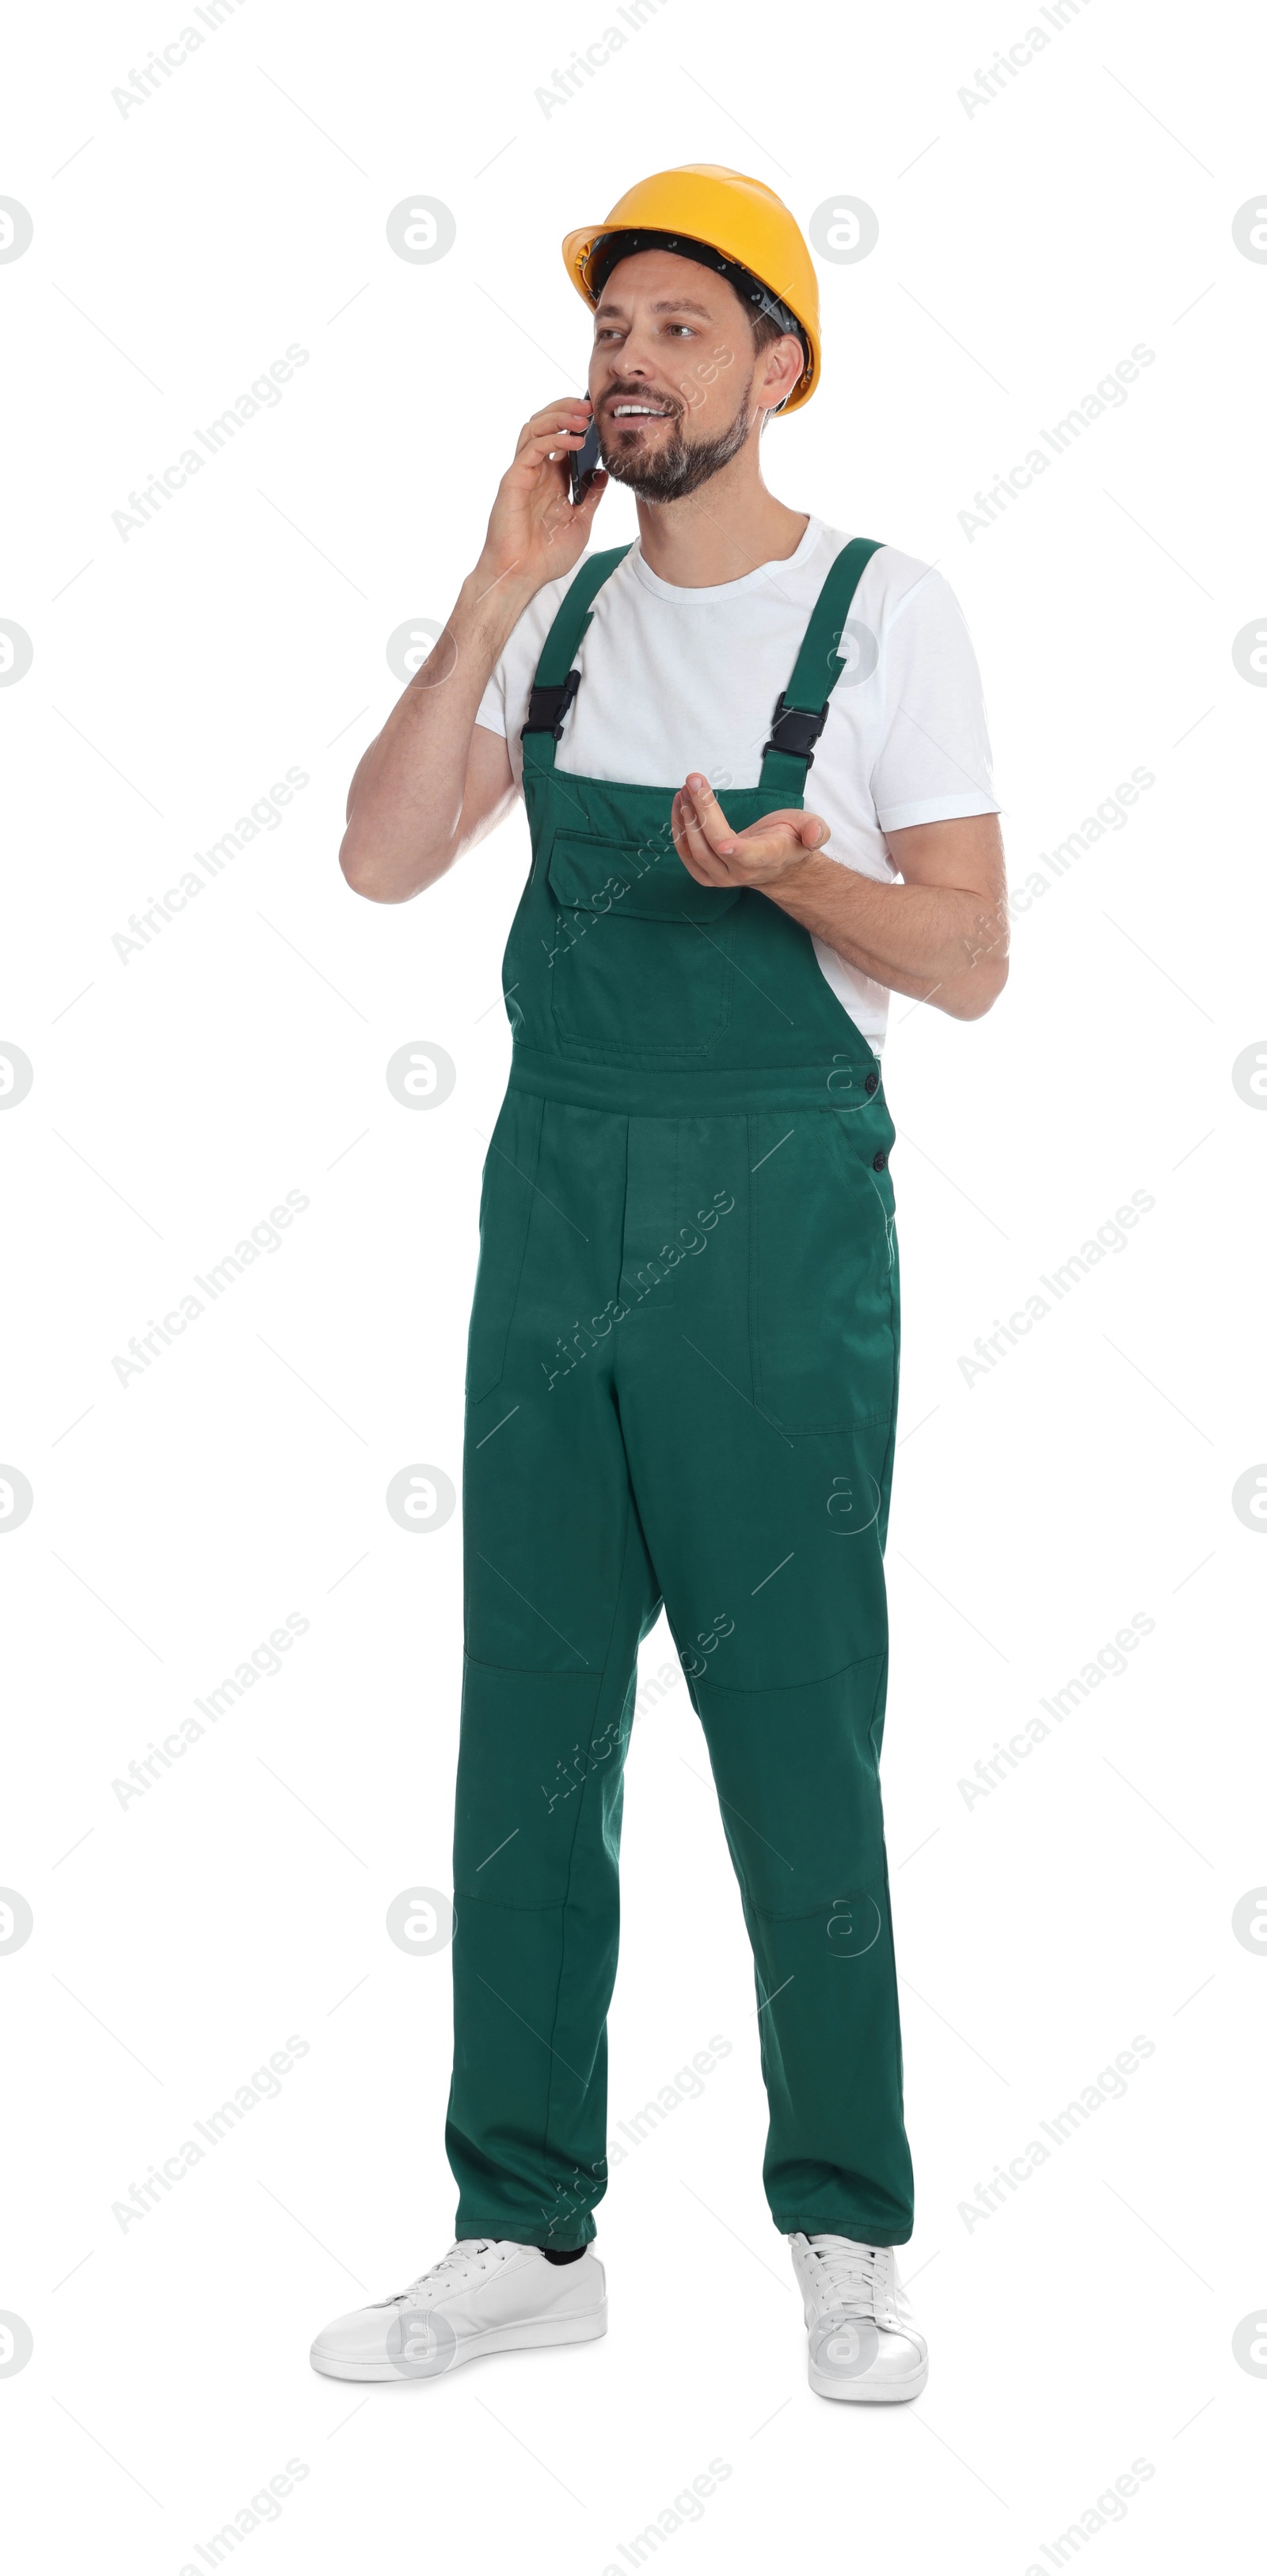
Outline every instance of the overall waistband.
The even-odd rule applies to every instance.
[[[577,1061],[516,1045],[513,1049],[508,1088],[572,1105],[627,1115],[701,1118],[780,1110],[864,1107],[883,1099],[880,1060],[872,1054],[836,1056],[805,1065],[720,1068],[661,1067]]]

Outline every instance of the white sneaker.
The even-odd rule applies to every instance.
[[[816,2393],[832,2399],[877,2402],[907,2401],[922,2392],[928,2375],[927,2343],[915,2326],[898,2280],[893,2249],[870,2247],[836,2234],[790,2235],[794,2267],[803,2293],[805,2321],[809,2331],[809,2382]]]
[[[607,2331],[604,2266],[589,2248],[572,2264],[549,2264],[540,2249],[511,2241],[469,2239],[457,2241],[444,2258],[395,2297],[336,2318],[319,2333],[311,2348],[311,2365],[322,2374],[345,2380],[374,2381],[432,2377],[487,2353],[589,2340]]]

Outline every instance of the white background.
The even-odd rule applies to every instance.
[[[453,2565],[601,2574],[714,2458],[731,2468],[698,2520],[663,2537],[673,2567],[833,2563],[1024,2572],[1137,2458],[1153,2468],[1117,2524],[1082,2529],[1095,2566],[1183,2568],[1238,2541],[1267,2395],[1231,2342],[1267,2294],[1255,2062],[1267,1966],[1232,1935],[1233,1905],[1266,1878],[1251,1612],[1265,1557],[1230,1494],[1267,1448],[1261,1376],[1261,1169],[1267,1122],[1232,1086],[1232,1062],[1264,1039],[1260,827],[1264,696],[1234,668],[1232,640],[1267,610],[1260,501],[1264,267],[1236,249],[1232,218],[1265,179],[1249,12],[1178,16],[1095,0],[973,115],[957,94],[1032,22],[1024,6],[724,13],[673,0],[549,117],[534,94],[610,14],[244,5],[128,117],[110,95],[188,20],[169,5],[27,14],[10,32],[2,189],[31,209],[34,241],[0,276],[8,356],[8,545],[0,612],[33,638],[32,669],[0,696],[10,808],[1,1037],[34,1063],[30,1096],[1,1119],[7,1321],[2,1454],[31,1480],[34,1510],[3,1538],[9,1756],[1,1878],[33,1907],[33,1936],[1,1964],[8,2098],[2,2307],[30,2325],[34,2355],[0,2390],[10,2435],[6,2551],[16,2564],[173,2576],[293,2458],[309,2473],[235,2552],[252,2570]],[[895,1003],[886,1055],[905,1288],[903,1412],[890,1548],[895,1649],[884,1769],[919,2207],[904,2265],[933,2350],[928,2392],[913,2408],[833,2408],[807,2391],[799,2303],[760,2189],[763,2119],[750,1962],[698,1732],[682,1681],[636,1729],[628,1770],[623,1963],[612,2020],[611,2118],[628,2118],[717,2032],[732,2055],[616,2172],[599,2220],[612,2312],[607,2341],[366,2394],[313,2376],[307,2345],[329,2314],[399,2287],[447,2244],[448,1955],[404,1956],[384,1928],[401,1889],[447,1886],[460,1650],[460,1522],[413,1537],[385,1511],[387,1479],[418,1460],[459,1476],[462,1366],[481,1160],[509,1062],[498,962],[527,857],[522,817],[413,908],[359,903],[335,866],[347,776],[397,693],[384,646],[402,622],[445,617],[527,411],[583,381],[588,330],[557,245],[642,173],[688,159],[721,160],[772,182],[803,221],[842,190],[875,207],[880,241],[860,265],[822,263],[825,369],[815,401],[769,434],[765,467],[784,500],[938,562],[963,604],[983,670],[1014,883],[1140,764],[1157,783],[1017,924],[1011,986],[983,1024]],[[311,354],[282,397],[125,543],[110,515],[293,342]],[[1129,395],[971,543],[958,514],[1140,341],[1156,355]],[[311,1622],[279,1671],[124,1808],[110,1786],[291,1611]],[[311,782],[219,880],[124,966],[111,939],[292,765]],[[311,1200],[283,1240],[126,1387],[111,1362],[291,1189]],[[234,2135],[126,2231],[111,2208],[294,2033],[309,2052]],[[957,1363],[1137,1190],[1157,1202],[1131,1236],[981,1379]],[[1139,1612],[1155,1630],[1006,1780],[970,1806],[958,1785]],[[988,2220],[960,2208],[1140,2033],[1154,2053]],[[414,190],[453,209],[457,244],[433,265],[395,256],[385,219]],[[454,1095],[425,1115],[397,1105],[384,1066],[414,1039],[453,1057]],[[611,495],[599,542],[632,533],[629,501]]]

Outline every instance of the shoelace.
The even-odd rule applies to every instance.
[[[918,2334],[913,2315],[895,2268],[888,2272],[888,2295],[881,2299],[881,2250],[876,2246],[810,2246],[832,2295],[832,2309],[839,2303],[846,2317],[859,2313],[876,2319],[876,2325],[889,2318],[908,2334]]]
[[[450,2271],[466,2270],[474,2260],[492,2244],[493,2240],[457,2240],[445,2256],[393,2297],[389,2303],[398,2304],[413,2297],[433,2284],[439,2284]]]
[[[829,2307],[844,2314],[873,2318],[876,2311],[877,2277],[877,2249],[845,2244],[822,2246],[809,2241],[809,2250],[814,2259],[817,2281]]]
[[[881,2298],[881,2250],[843,2242],[825,2247],[807,2239],[829,2307],[846,2315],[859,2315],[879,2321],[889,2313],[902,2328],[915,2332],[905,2294],[890,2271],[887,2308]]]

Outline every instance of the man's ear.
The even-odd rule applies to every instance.
[[[781,409],[795,389],[804,367],[804,354],[799,341],[789,334],[770,344],[763,354],[765,365],[763,392],[765,397],[774,397],[762,400],[763,422]]]

